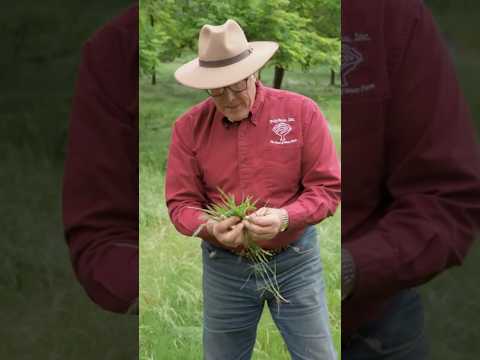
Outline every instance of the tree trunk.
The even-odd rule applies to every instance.
[[[330,85],[333,86],[335,85],[335,72],[332,68],[331,70],[330,79]]]
[[[151,84],[154,85],[156,84],[156,67],[154,64],[152,68],[152,73]],[[155,20],[153,14],[150,14],[150,24],[152,28],[154,28],[155,22]]]
[[[274,76],[273,87],[277,89],[280,89],[281,87],[284,74],[285,71],[284,68],[283,68],[279,66],[275,66],[275,71]]]

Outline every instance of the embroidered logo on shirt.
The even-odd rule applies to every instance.
[[[272,128],[273,133],[279,137],[279,141],[271,140],[270,139],[270,143],[277,144],[285,144],[294,143],[298,141],[298,139],[286,139],[287,135],[292,131],[292,127],[289,123],[296,121],[292,118],[287,119],[271,119],[270,122],[273,125]]]
[[[361,53],[353,47],[347,44],[343,44],[341,53],[342,57],[341,71],[342,81],[342,87],[348,86],[349,84],[347,80],[347,75],[351,73],[358,65],[364,61],[364,59]]]
[[[354,36],[346,36],[342,37],[342,47],[341,54],[342,60],[341,64],[342,90],[342,95],[351,94],[358,94],[367,92],[375,89],[375,84],[372,83],[368,84],[362,84],[359,86],[352,87],[348,80],[349,75],[362,63],[366,60],[362,53],[358,48],[352,45],[363,43],[372,41],[369,35],[364,33],[355,33]]]

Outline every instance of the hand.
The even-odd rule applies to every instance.
[[[261,241],[269,240],[275,237],[280,232],[282,225],[282,218],[286,215],[288,215],[285,209],[269,208],[263,207],[246,217],[243,222],[250,235],[252,240],[256,242]]]
[[[232,248],[236,248],[244,244],[244,225],[238,217],[230,217],[218,222],[212,219],[208,220],[206,224],[207,230],[210,234],[214,236],[220,243],[227,247]]]

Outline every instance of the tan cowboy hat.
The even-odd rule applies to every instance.
[[[259,70],[274,55],[279,45],[275,42],[264,41],[248,42],[243,31],[237,22],[233,20],[227,20],[222,26],[203,25],[199,35],[198,54],[197,58],[181,66],[175,73],[175,77],[179,83],[186,86],[199,89],[215,89],[233,84],[245,78]]]

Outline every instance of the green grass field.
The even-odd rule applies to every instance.
[[[164,64],[158,70],[158,85],[152,86],[148,78],[141,78],[140,83],[140,254],[140,359],[146,360],[181,359],[200,359],[202,351],[201,335],[202,329],[201,259],[200,242],[199,238],[189,238],[178,234],[169,220],[164,201],[164,170],[171,128],[176,117],[207,96],[205,92],[191,90],[176,84],[172,74],[182,61]],[[336,215],[317,225],[320,241],[332,330],[336,347],[340,353],[340,210]],[[304,94],[316,100],[330,122],[331,130],[338,149],[340,149],[340,100],[338,87],[328,87],[329,69],[320,68],[307,73],[291,71],[286,73],[283,88]],[[289,359],[288,353],[267,309],[261,320],[253,359]],[[262,81],[270,87],[273,71],[268,68],[262,72]]]
[[[67,7],[58,5],[57,1],[48,0],[36,3],[21,1],[0,14],[3,30],[0,34],[5,55],[0,58],[3,92],[0,97],[0,186],[2,237],[0,244],[0,322],[4,325],[0,331],[0,359],[130,360],[137,358],[138,318],[107,313],[91,303],[74,277],[62,233],[61,214],[61,178],[70,104],[81,44],[90,34],[130,1],[75,1]],[[165,65],[159,73],[161,84],[153,88],[142,79],[141,197],[142,217],[141,267],[150,269],[140,275],[144,294],[140,319],[141,359],[199,359],[201,310],[199,260],[200,252],[198,240],[178,236],[168,221],[163,204],[163,170],[171,121],[188,106],[204,98],[204,94],[191,92],[174,84],[171,74],[176,65]],[[465,360],[477,359],[480,349],[480,329],[476,320],[480,311],[478,279],[480,248],[477,243],[463,266],[443,274],[422,289],[426,306],[427,326],[433,342],[432,359]],[[460,21],[454,16],[446,22],[453,37],[458,38],[459,51],[456,63],[461,81],[477,122],[477,130],[480,135],[480,105],[477,88],[480,81],[478,39],[474,28],[476,12],[471,11],[472,21]],[[335,91],[326,89],[327,74],[320,69],[318,75],[286,73],[285,87],[303,91],[317,100],[332,122],[332,131],[339,147],[339,100]],[[339,243],[326,241],[329,236],[323,235],[322,254],[328,274],[329,300],[335,339],[338,345],[340,313],[338,282]],[[285,355],[271,352],[271,348],[283,349],[278,336],[267,316],[262,321],[256,353],[256,359],[286,359]],[[334,228],[332,239],[338,239],[339,214],[325,223],[325,229]],[[265,73],[267,85],[271,74]],[[315,94],[318,85],[323,92]]]
[[[0,321],[3,325],[0,331],[0,359],[48,359],[77,360],[90,359],[131,360],[138,355],[137,330],[138,318],[117,315],[103,311],[91,302],[74,276],[62,228],[61,197],[64,152],[71,101],[81,46],[91,33],[130,3],[124,0],[98,2],[72,1],[66,6],[59,6],[57,1],[47,0],[40,3],[19,1],[7,11],[0,12],[3,53],[0,58],[2,86],[0,101],[0,219],[2,231],[0,246]]]
[[[427,333],[431,344],[431,359],[466,360],[477,359],[480,352],[480,328],[478,324],[478,317],[480,313],[479,291],[478,280],[480,256],[480,243],[476,241],[462,266],[445,272],[421,288],[425,309]],[[455,2],[446,2],[442,0],[428,0],[427,3],[447,6],[442,11],[434,11],[439,27],[443,33],[449,37],[458,79],[472,113],[478,141],[480,144],[480,103],[478,95],[478,85],[480,81],[480,50],[477,32],[472,31],[478,11],[478,2],[469,1]]]

